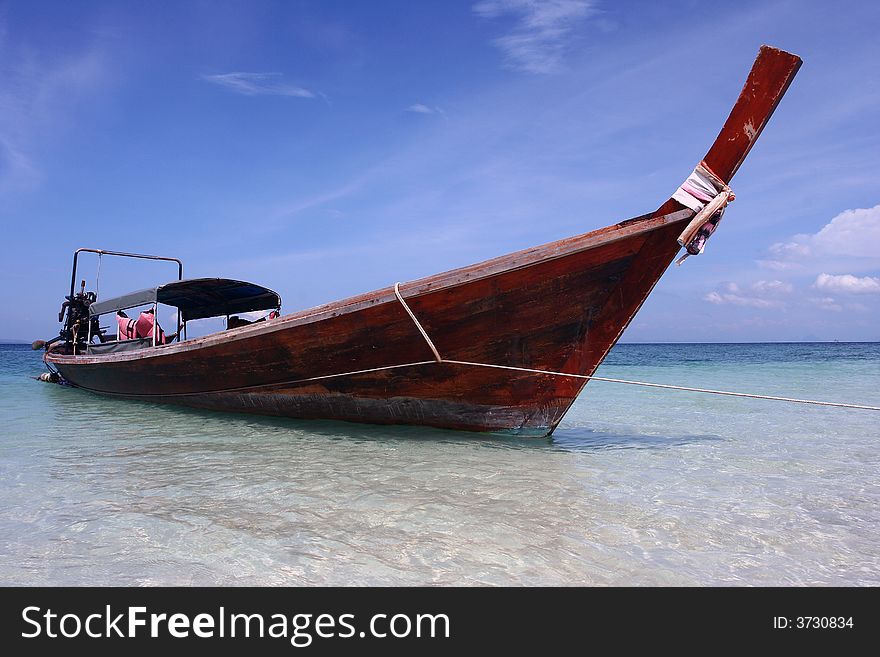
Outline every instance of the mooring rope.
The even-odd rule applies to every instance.
[[[394,285],[394,292],[398,300],[414,323],[416,327],[419,331],[432,351],[437,362],[442,362],[442,359],[437,349],[425,330],[408,305],[404,300],[399,289],[400,283],[396,282]]]
[[[445,359],[441,357],[436,347],[421,324],[400,293],[399,282],[394,285],[395,295],[429,346],[435,357],[435,362],[467,366],[488,368],[581,379],[647,387],[738,397],[815,405],[876,411],[880,411],[880,407],[867,405],[795,398],[691,387],[595,376],[511,366]],[[430,364],[430,360],[405,364],[375,368],[353,372],[310,378],[302,381],[318,380],[359,373],[379,371],[385,369],[396,369],[404,367]]]
[[[441,362],[447,363],[527,372],[615,383],[711,394],[798,403],[879,411],[880,407],[864,405],[794,398],[700,388],[673,385],[603,377],[567,373],[510,366],[506,366],[445,359]]]

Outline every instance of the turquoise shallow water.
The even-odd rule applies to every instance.
[[[382,584],[880,585],[880,413],[652,390],[599,382],[589,384],[552,439],[505,439],[423,429],[293,421],[201,412],[109,399],[32,380],[44,367],[30,347],[0,345],[0,584],[99,585],[222,584]],[[618,345],[599,372],[601,376],[880,405],[880,344]]]

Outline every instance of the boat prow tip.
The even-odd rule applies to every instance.
[[[759,55],[766,53],[771,53],[775,55],[787,56],[796,62],[799,67],[803,63],[803,59],[795,53],[778,47],[766,44],[761,44],[759,51]]]

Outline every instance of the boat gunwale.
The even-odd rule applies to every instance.
[[[681,209],[665,214],[656,211],[578,235],[557,240],[399,284],[401,295],[408,299],[417,297],[569,256],[653,231],[674,223],[686,221],[694,215],[693,211],[680,205]],[[272,321],[219,331],[183,342],[152,346],[134,351],[102,355],[78,354],[74,355],[46,353],[45,359],[49,362],[66,365],[79,364],[97,364],[132,361],[165,356],[247,339],[317,322],[391,302],[398,303],[393,284],[385,287],[286,315]]]

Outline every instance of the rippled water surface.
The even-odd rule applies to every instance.
[[[383,428],[340,423],[294,421],[192,411],[110,399],[33,380],[43,369],[39,354],[26,347],[3,345],[0,356],[0,584],[224,584],[528,584],[701,585],[880,584],[880,413],[826,408],[591,383],[551,439],[507,439],[418,428]],[[763,344],[759,345],[618,345],[598,374],[603,376],[880,405],[880,344]]]

